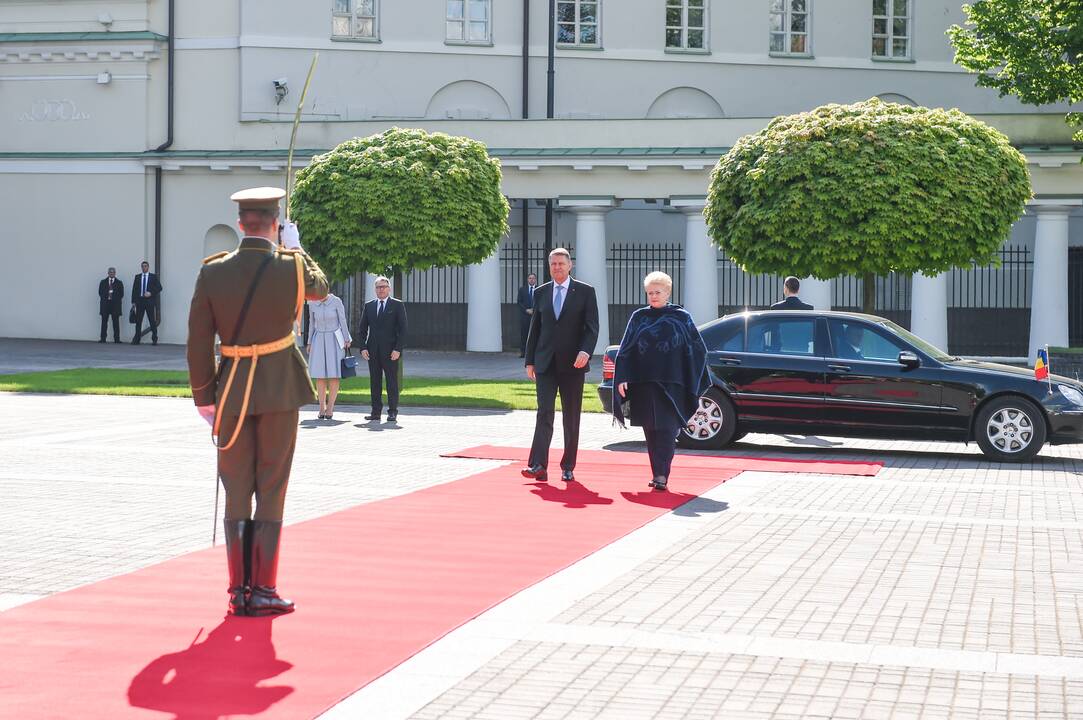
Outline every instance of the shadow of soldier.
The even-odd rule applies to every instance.
[[[598,492],[592,491],[576,481],[571,481],[561,488],[545,483],[532,483],[535,488],[530,491],[543,500],[551,502],[563,503],[565,507],[579,509],[585,508],[589,505],[608,505],[614,502],[612,498],[602,497]]]
[[[229,616],[201,642],[195,643],[185,650],[161,656],[150,663],[133,678],[127,693],[130,706],[172,713],[176,720],[216,720],[224,716],[253,715],[264,711],[294,691],[291,686],[260,686],[259,682],[278,675],[292,668],[292,664],[276,658],[271,636],[272,618],[242,618]]]

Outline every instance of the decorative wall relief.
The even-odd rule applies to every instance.
[[[39,100],[32,103],[29,111],[21,114],[19,118],[19,122],[68,122],[86,120],[91,117],[88,113],[77,108],[74,101],[65,99],[59,100]]]

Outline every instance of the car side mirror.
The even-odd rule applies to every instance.
[[[920,366],[920,358],[915,353],[908,351],[901,351],[899,354],[897,359],[899,364],[905,368],[909,369],[913,369]]]

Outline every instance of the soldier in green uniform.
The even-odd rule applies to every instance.
[[[200,414],[212,425],[212,436],[218,448],[219,471],[226,495],[225,534],[229,574],[229,611],[236,615],[271,615],[291,612],[295,605],[276,594],[277,561],[284,503],[296,440],[299,407],[316,401],[305,361],[294,340],[293,327],[305,300],[326,298],[329,286],[321,269],[301,249],[295,226],[288,222],[282,230],[282,247],[277,247],[279,204],[286,192],[278,188],[255,188],[234,193],[231,199],[239,204],[239,224],[244,236],[236,250],[204,259],[190,307],[187,358],[193,397]],[[216,363],[214,350],[215,336],[221,337],[221,366]]]

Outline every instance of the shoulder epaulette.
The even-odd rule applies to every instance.
[[[230,251],[221,251],[205,258],[201,261],[204,265],[228,255]]]
[[[292,255],[295,254],[299,254],[303,252],[300,248],[277,248],[277,252],[281,254],[288,254]]]

